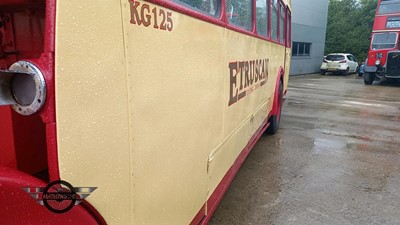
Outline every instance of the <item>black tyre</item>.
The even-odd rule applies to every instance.
[[[280,81],[278,95],[278,111],[277,115],[272,115],[269,120],[270,125],[269,126],[266,131],[267,134],[274,134],[278,131],[280,122],[282,108],[283,102],[283,85],[282,81]]]
[[[320,73],[321,75],[325,75],[326,73],[326,71],[325,70],[321,70]]]
[[[347,76],[349,73],[349,68],[347,68],[343,73],[343,75]]]
[[[372,85],[373,82],[375,78],[375,74],[373,73],[369,73],[365,72],[363,76],[365,86],[366,85]]]

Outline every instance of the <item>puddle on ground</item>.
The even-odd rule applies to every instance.
[[[346,147],[346,143],[342,141],[338,140],[327,139],[321,138],[316,138],[314,141],[314,148],[316,152],[327,150],[336,150],[345,149]]]

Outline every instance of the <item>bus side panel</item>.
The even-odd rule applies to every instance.
[[[225,96],[224,107],[224,143],[217,149],[210,154],[209,168],[210,180],[208,197],[210,197],[216,189],[227,172],[241,152],[249,143],[251,138],[267,119],[269,114],[272,109],[276,80],[278,76],[279,68],[283,67],[285,50],[283,46],[270,43],[257,38],[249,37],[233,31],[226,30],[226,55],[226,62],[236,61],[251,61],[257,59],[267,59],[268,63],[266,67],[268,74],[265,80],[267,82],[261,86],[253,85],[249,85],[252,91],[247,92],[246,96],[231,105],[228,104],[229,100],[228,96]],[[226,70],[225,93],[229,93],[232,86],[229,75],[229,70]],[[237,86],[240,90],[240,71],[237,80]],[[243,87],[246,79],[243,72]]]
[[[272,107],[272,101],[267,101],[257,110],[254,117],[250,117],[243,121],[243,123],[239,124],[232,134],[229,135],[223,145],[211,153],[209,159],[209,175],[208,200],[210,200],[210,198],[214,193],[219,185],[226,185],[226,183],[221,183],[222,180],[232,166],[236,167],[241,165],[233,165],[235,161],[239,156],[246,146],[249,146],[250,142],[250,138],[254,135],[251,135],[251,130],[256,127],[257,123],[259,129],[265,121],[267,116],[267,109]],[[233,176],[236,174],[231,174],[229,176]],[[213,201],[209,204],[215,204]]]
[[[129,120],[127,86],[128,82],[126,72],[123,39],[124,39],[122,27],[121,6],[119,1],[111,1],[103,2],[83,0],[71,0],[67,1],[57,1],[56,30],[56,41],[55,45],[56,59],[55,65],[56,85],[56,110],[58,151],[61,179],[65,180],[77,187],[98,187],[87,199],[100,213],[110,225],[117,224],[131,224],[132,211],[131,206],[131,178]]]
[[[222,52],[224,47],[223,28],[144,1],[131,1],[129,7],[136,7],[130,11],[124,9],[124,24],[130,82],[131,110],[134,156],[134,194],[136,211],[135,224],[189,224],[207,201],[207,163],[209,153],[222,141],[222,107],[224,96],[225,69],[228,65],[223,63]],[[161,29],[163,16],[158,17],[155,25],[154,11],[158,15],[170,15],[170,22],[167,26],[172,24],[170,31]],[[142,8],[146,16],[151,15],[150,26],[141,15]]]
[[[247,89],[245,88],[246,84],[246,74],[243,70],[243,81],[241,82],[241,77],[240,70],[237,76],[237,81],[236,85],[232,85],[230,81],[230,73],[228,69],[225,73],[225,84],[224,117],[224,128],[223,135],[225,139],[240,126],[248,126],[249,132],[247,138],[247,142],[265,119],[266,119],[272,107],[272,100],[275,92],[276,80],[280,70],[284,65],[284,57],[285,51],[283,46],[268,42],[257,38],[250,37],[227,29],[226,42],[226,47],[225,62],[229,62],[237,60],[239,63],[248,61],[249,63],[255,60],[266,60],[266,65],[262,64],[255,66],[253,72],[249,69],[249,77],[252,77],[250,74],[254,73],[254,77],[258,76],[258,80],[255,78],[253,82],[249,82]],[[229,101],[230,89],[238,91],[238,101],[229,106]],[[254,121],[254,116],[259,116],[264,119],[258,119],[258,121]],[[244,146],[236,146],[237,151],[241,151]],[[240,93],[247,92],[244,97],[240,99]],[[252,124],[243,124],[245,120],[249,120]],[[258,109],[264,105],[264,111]],[[239,90],[241,85],[243,85],[243,89]],[[263,79],[259,76],[266,76]]]

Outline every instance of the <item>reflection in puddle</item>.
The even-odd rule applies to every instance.
[[[332,135],[340,137],[346,137],[360,140],[367,141],[371,141],[371,139],[367,136],[360,135],[354,134],[343,132],[338,132],[330,130],[320,129],[319,131],[323,134],[328,135]]]
[[[319,152],[329,150],[340,150],[345,148],[347,144],[342,141],[335,140],[329,139],[320,138],[316,138],[314,141],[314,148],[316,152]]]
[[[382,104],[368,103],[364,102],[352,101],[342,101],[348,104],[358,105],[365,106],[381,107],[383,106]]]

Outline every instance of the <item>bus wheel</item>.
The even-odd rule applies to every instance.
[[[327,74],[326,73],[326,71],[324,70],[320,70],[320,74],[323,75]]]
[[[363,76],[365,86],[366,85],[372,85],[373,82],[375,78],[375,74],[373,73],[369,73],[365,72]]]
[[[278,131],[279,127],[281,114],[283,102],[283,84],[281,80],[279,84],[278,101],[278,111],[276,115],[271,115],[269,122],[270,124],[266,131],[267,134],[274,134]]]

